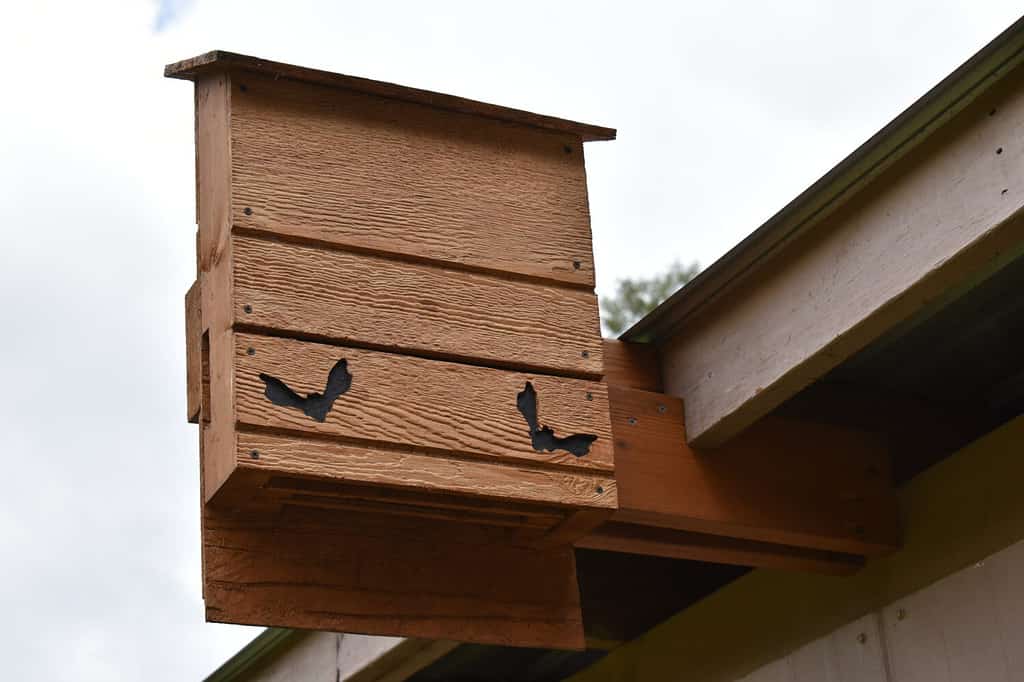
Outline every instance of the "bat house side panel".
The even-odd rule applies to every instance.
[[[196,111],[197,183],[199,214],[200,318],[204,336],[201,341],[203,354],[208,360],[209,404],[204,404],[202,418],[210,427],[202,429],[202,462],[205,500],[209,500],[230,476],[234,466],[234,426],[232,286],[232,262],[230,230],[231,174],[230,116],[230,77],[226,74],[213,74],[196,82]]]
[[[518,467],[380,447],[372,445],[308,439],[299,435],[243,432],[238,435],[238,467],[258,468],[272,475],[322,481],[322,485],[279,484],[284,500],[291,491],[295,499],[305,499],[306,489],[327,498],[343,498],[346,494],[329,484],[336,481],[339,487],[355,484],[372,486],[379,491],[390,488],[399,492],[389,497],[400,508],[404,502],[400,491],[418,491],[456,495],[467,498],[463,503],[439,504],[434,500],[418,506],[472,508],[486,514],[492,506],[486,500],[528,505],[558,505],[540,514],[552,523],[538,524],[549,527],[559,522],[566,512],[579,508],[614,509],[617,502],[616,481],[610,473],[569,471],[556,469]],[[532,514],[528,509],[515,507],[507,514],[526,526]],[[372,499],[390,500],[386,492],[377,492]],[[252,457],[252,452],[258,452],[258,459]]]
[[[315,510],[290,509],[271,520],[228,513],[208,506],[204,511],[205,595],[208,621],[440,639],[505,645],[580,649],[583,645],[583,630],[572,548],[542,551],[511,546],[478,529],[452,524],[355,514],[340,517]]]
[[[517,460],[525,464],[546,464],[606,472],[614,469],[612,435],[606,386],[595,381],[522,373],[390,353],[251,334],[237,334],[235,342],[236,415],[241,424],[315,434],[397,447],[408,447],[493,461]],[[524,414],[521,395],[531,388],[535,397],[537,426],[551,429],[551,442],[537,441]],[[578,448],[568,440],[576,434],[593,438]],[[284,396],[273,394],[274,389],[286,392]]]
[[[592,288],[595,280],[582,141],[575,136],[368,95],[245,74],[235,78],[232,100],[233,179],[235,198],[233,221],[237,227],[458,264],[468,267]]]
[[[447,269],[336,250],[236,235],[233,239],[234,268],[234,319],[237,324],[288,334],[487,365],[534,370],[564,375],[597,378],[603,374],[602,349],[596,296],[590,292]]]

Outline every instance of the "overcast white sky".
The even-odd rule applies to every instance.
[[[161,79],[163,64],[217,48],[406,84],[619,128],[618,142],[588,144],[587,156],[599,289],[609,293],[616,278],[659,271],[675,258],[707,265],[1018,17],[1020,4],[1011,0],[899,0],[652,3],[644,2],[511,3],[116,0],[11,2],[0,8],[0,52],[4,80],[0,108],[0,299],[0,374],[9,386],[0,397],[0,552],[0,676],[12,680],[185,680],[203,677],[259,631],[204,623],[200,593],[197,435],[184,418],[183,294],[194,276],[194,198],[191,84]]]

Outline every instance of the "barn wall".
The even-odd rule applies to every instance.
[[[722,682],[884,681],[889,682],[947,681],[998,682],[1024,679],[1024,509],[1020,483],[1024,478],[1024,420],[1023,416],[994,431],[911,481],[900,493],[906,545],[892,556],[872,562],[854,577],[842,578],[756,570],[645,634],[574,677],[575,682],[651,680]]]

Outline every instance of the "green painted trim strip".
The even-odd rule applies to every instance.
[[[242,679],[241,675],[291,643],[302,632],[294,630],[281,628],[267,628],[213,672],[205,678],[205,682],[229,682]]]
[[[898,553],[870,563],[860,574],[842,578],[761,569],[750,573],[606,656],[603,660],[569,679],[575,682],[590,682],[670,679],[679,682],[730,682],[864,615],[896,601],[1024,539],[1024,495],[1020,494],[1024,473],[1024,415],[994,431],[913,479],[900,493],[905,544]]]
[[[866,187],[874,179],[938,131],[960,112],[990,89],[1024,60],[1024,17],[1016,22],[918,100],[752,233],[619,337],[634,342],[657,341],[670,337],[683,321],[776,255],[798,235],[822,224],[824,219]]]

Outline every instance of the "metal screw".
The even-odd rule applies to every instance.
[[[998,149],[997,147],[996,154],[998,155],[1003,153],[1003,149],[1004,148],[1000,147]]]
[[[249,207],[245,207],[243,211],[244,214],[248,216],[253,214],[253,210]]]
[[[574,270],[579,270],[581,267],[581,261],[579,260],[573,260],[572,262]]]
[[[566,144],[563,148],[564,153],[567,154],[571,154],[573,150],[571,146]]]
[[[256,351],[253,347],[249,347],[246,351],[247,355],[251,356],[255,355]]]
[[[589,358],[589,351],[584,350],[581,353],[582,358],[586,359]]]
[[[897,610],[897,620],[902,621],[906,619],[907,615],[907,613],[905,609],[901,608]]]
[[[252,306],[249,304],[245,304],[243,307],[243,311],[247,314],[253,313],[252,312]]]
[[[259,457],[259,452],[256,450],[251,450],[250,455],[251,459],[258,459]]]
[[[599,485],[595,489],[598,494],[602,494],[604,491],[603,487]]]
[[[867,635],[864,633],[860,633],[857,637],[857,641],[862,645],[866,643],[867,639]]]
[[[627,421],[629,425],[636,425],[637,421],[638,420],[634,417],[629,417]]]
[[[593,400],[593,396],[591,392],[587,392],[586,395],[586,400],[591,401]]]
[[[663,414],[667,411],[667,409],[666,405],[662,404],[657,404],[657,409],[658,413]]]

